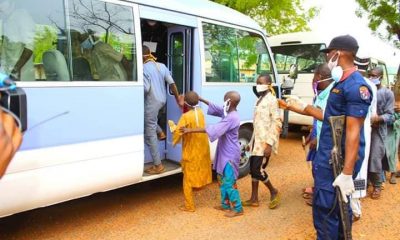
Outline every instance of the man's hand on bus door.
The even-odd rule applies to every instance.
[[[177,103],[180,109],[183,110],[184,106],[184,95],[179,95]]]

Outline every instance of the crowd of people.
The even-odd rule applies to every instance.
[[[348,230],[351,235],[351,223],[361,218],[361,205],[360,198],[367,196],[367,188],[370,187],[370,198],[379,200],[386,177],[386,171],[390,173],[389,183],[396,184],[398,155],[399,139],[398,132],[400,128],[398,116],[399,109],[392,91],[381,84],[383,76],[383,68],[376,67],[367,71],[369,64],[368,59],[361,59],[356,57],[358,46],[357,41],[352,37],[348,35],[336,37],[332,40],[328,48],[323,50],[327,55],[328,63],[322,64],[315,70],[313,85],[315,96],[313,106],[306,104],[294,96],[290,97],[287,102],[279,100],[281,105],[286,109],[314,117],[314,122],[312,130],[304,143],[310,149],[306,159],[313,162],[313,168],[314,186],[303,189],[303,195],[307,204],[313,206],[313,216],[318,240],[327,238],[342,239],[344,234],[341,222],[342,216],[335,204],[336,199],[334,187],[339,187],[345,202],[349,201],[349,223]],[[331,159],[330,155],[333,147],[332,138],[333,132],[329,123],[329,117],[343,115],[347,118],[343,130],[345,135],[342,144],[344,151],[341,155],[344,159],[342,173],[338,176],[332,176]]]
[[[313,105],[308,105],[296,96],[288,96],[286,100],[280,100],[276,98],[271,78],[268,74],[260,74],[254,87],[257,98],[254,108],[253,135],[249,145],[246,149],[250,154],[251,194],[249,199],[242,202],[236,183],[238,176],[240,153],[238,134],[240,123],[237,108],[240,101],[240,93],[233,91],[227,92],[224,97],[224,104],[220,106],[203,99],[194,92],[187,92],[184,97],[175,94],[177,103],[185,110],[177,125],[172,128],[174,143],[182,142],[183,148],[182,158],[184,205],[179,208],[184,211],[194,212],[195,208],[192,193],[193,188],[201,188],[211,182],[211,173],[208,140],[218,142],[213,168],[217,172],[222,203],[214,208],[227,212],[224,216],[233,217],[243,215],[243,207],[259,207],[258,190],[260,180],[267,187],[270,193],[269,208],[274,209],[280,204],[280,192],[273,185],[266,169],[272,152],[277,152],[282,123],[280,117],[279,108],[314,117],[314,123],[311,131],[303,145],[310,148],[306,159],[312,162],[312,175],[314,179],[314,186],[304,189],[303,197],[307,199],[307,203],[313,207],[313,219],[318,239],[340,239],[351,230],[351,223],[361,218],[361,199],[367,195],[367,187],[371,187],[370,198],[379,199],[384,185],[386,172],[390,173],[389,182],[394,185],[398,176],[397,166],[400,124],[400,106],[396,104],[393,92],[380,84],[383,72],[379,66],[367,71],[369,63],[357,58],[358,44],[356,39],[349,35],[334,37],[329,46],[321,51],[326,54],[327,62],[316,67],[312,85],[315,95]],[[339,145],[343,148],[339,155],[342,161],[341,172],[334,175],[331,159],[332,149]],[[213,125],[206,125],[203,112],[199,106],[199,101],[208,105],[207,114],[220,117],[221,121]],[[329,122],[331,117],[344,116],[345,124],[338,129]],[[152,173],[161,173],[160,163],[155,160],[155,165],[145,171]],[[343,132],[342,142],[335,142],[332,135],[339,130]],[[159,81],[173,84],[169,77],[161,77]],[[350,216],[348,226],[343,225],[343,216]],[[145,51],[145,67],[148,61],[155,66],[156,62],[146,60],[150,53]],[[342,209],[337,205],[338,200],[344,202],[346,207]],[[156,137],[155,126],[151,134]],[[343,210],[349,214],[343,215]]]

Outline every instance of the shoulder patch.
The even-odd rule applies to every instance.
[[[370,97],[371,96],[369,90],[366,86],[361,86],[359,89],[361,99],[366,100],[368,100]]]
[[[336,93],[336,94],[340,93],[340,90],[336,88],[333,88],[332,91],[332,93]]]

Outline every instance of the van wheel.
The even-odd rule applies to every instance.
[[[246,152],[246,147],[250,142],[252,135],[252,130],[246,127],[244,127],[239,129],[239,140],[241,152],[239,168],[239,178],[241,178],[245,176],[249,173],[250,169],[250,152]]]

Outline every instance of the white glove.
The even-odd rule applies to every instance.
[[[352,194],[355,190],[354,184],[353,180],[352,175],[346,175],[342,173],[338,176],[337,176],[332,185],[335,187],[338,186],[342,195],[343,200],[347,203],[348,201],[347,196]]]
[[[308,104],[307,104],[297,96],[295,95],[290,95],[288,96],[287,97],[286,101],[288,105],[288,106],[293,105],[298,105],[299,109],[300,108],[303,112],[304,110]]]

